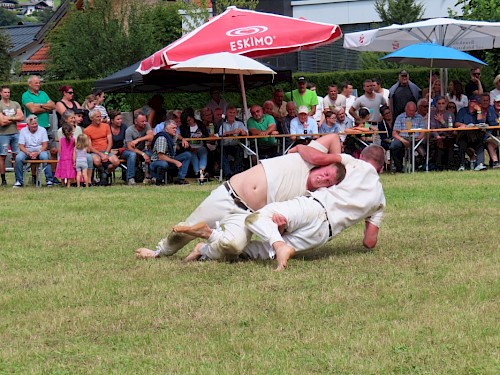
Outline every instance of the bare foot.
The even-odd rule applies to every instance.
[[[277,248],[276,249],[276,259],[278,263],[277,267],[274,271],[278,272],[284,270],[287,266],[287,262],[290,258],[294,256],[296,252],[295,249],[290,246],[286,244],[283,244],[283,245]]]
[[[190,262],[197,261],[202,255],[200,251],[204,244],[205,243],[198,243],[193,250],[183,261],[187,263],[188,262]]]
[[[136,250],[135,253],[137,259],[142,259],[155,258],[159,256],[157,255],[156,255],[155,251],[145,248],[140,248]]]
[[[194,225],[190,226],[177,225],[172,228],[173,232],[186,234],[191,236],[206,239],[208,239],[212,233],[212,229],[205,223],[201,222]]]

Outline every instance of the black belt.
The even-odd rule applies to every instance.
[[[223,185],[226,189],[236,205],[238,207],[244,210],[253,212],[253,210],[248,207],[235,193],[230,184],[227,181],[223,183]]]
[[[333,234],[333,232],[330,223],[328,219],[328,213],[326,209],[323,204],[319,200],[312,196],[309,196],[309,198],[311,198],[315,201],[319,203],[325,212],[326,218],[327,223],[328,221],[329,234],[329,238],[331,238]]]

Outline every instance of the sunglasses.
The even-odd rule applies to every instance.
[[[74,91],[67,91],[68,94],[74,94]]]

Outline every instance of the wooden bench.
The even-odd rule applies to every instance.
[[[44,169],[44,168],[51,167],[52,164],[57,164],[58,160],[53,159],[45,160],[34,159],[36,160],[28,159],[26,159],[24,162],[25,165],[31,164],[29,165],[36,167],[35,180],[35,186],[37,187],[41,187],[41,179]],[[43,168],[43,164],[48,164],[44,167]]]

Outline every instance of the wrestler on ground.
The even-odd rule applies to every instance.
[[[294,255],[296,251],[303,251],[319,247],[345,229],[364,219],[365,219],[364,246],[368,248],[375,248],[385,206],[385,198],[379,176],[384,167],[384,149],[380,146],[372,145],[362,150],[361,159],[355,159],[348,154],[334,155],[316,155],[322,158],[326,157],[330,160],[341,159],[346,168],[346,177],[340,184],[327,188],[322,188],[310,193],[308,196],[298,197],[289,201],[272,203],[246,217],[245,224],[250,231],[260,237],[264,241],[252,241],[242,252],[252,259],[278,259],[277,272],[286,267],[288,259]],[[316,161],[309,157],[316,152],[299,145],[298,149],[305,160]]]
[[[141,258],[147,258],[172,255],[192,240],[199,235],[197,227],[190,233],[190,226],[200,223],[204,226],[202,237],[208,239],[210,243],[205,246],[204,255],[217,260],[222,254],[232,253],[237,254],[243,250],[250,238],[250,232],[244,228],[244,220],[245,216],[269,203],[286,200],[305,194],[307,190],[314,190],[320,187],[330,186],[336,183],[338,166],[330,166],[331,162],[324,163],[322,167],[313,169],[316,165],[304,161],[299,154],[291,154],[264,160],[259,164],[248,170],[234,176],[227,182],[215,189],[184,222],[175,227],[173,232],[166,238],[160,241],[156,251],[143,248],[136,250],[136,257]],[[331,134],[309,144],[323,153],[340,153],[340,143],[337,134]],[[217,228],[217,222],[221,222],[224,231],[219,229],[214,234],[211,228]],[[206,237],[207,230],[211,233]],[[212,233],[214,238],[209,239]]]

